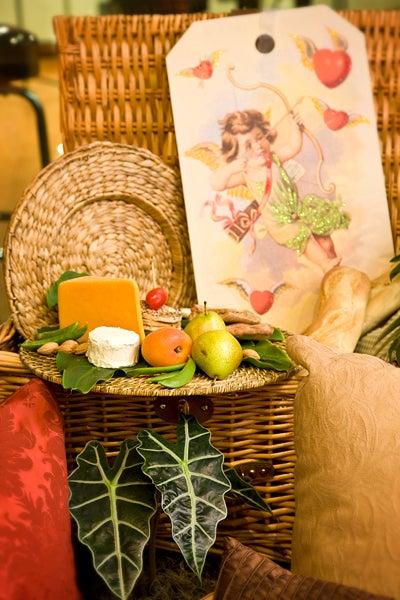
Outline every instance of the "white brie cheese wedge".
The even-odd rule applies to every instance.
[[[138,362],[140,343],[140,337],[136,332],[118,327],[112,327],[102,326],[96,328],[89,332],[88,341],[88,349],[86,355],[90,363],[98,367],[110,368],[127,367],[133,366]]]

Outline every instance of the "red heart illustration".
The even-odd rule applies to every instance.
[[[326,86],[330,88],[334,88],[344,81],[351,69],[351,58],[345,50],[337,50],[333,51],[328,49],[318,49],[313,56],[313,61],[315,72],[319,80]]]
[[[264,314],[269,311],[273,304],[274,300],[274,294],[267,290],[263,291],[254,291],[250,293],[249,299],[252,306],[255,311],[259,314]]]
[[[332,109],[328,108],[324,112],[323,117],[326,124],[328,128],[335,131],[340,129],[344,127],[349,122],[349,117],[347,113],[343,111],[336,111]]]
[[[211,77],[213,72],[213,67],[211,62],[207,60],[203,60],[197,66],[193,68],[193,75],[201,79],[207,79]]]

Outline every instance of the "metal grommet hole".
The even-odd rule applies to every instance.
[[[265,54],[269,53],[274,49],[275,43],[274,39],[268,34],[263,34],[259,36],[258,36],[256,40],[255,45],[258,51]]]

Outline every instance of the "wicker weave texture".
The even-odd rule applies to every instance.
[[[13,214],[6,239],[5,279],[12,318],[17,329],[24,337],[31,338],[39,327],[57,322],[57,314],[48,310],[45,295],[51,283],[65,270],[83,271],[100,276],[130,277],[136,279],[143,297],[153,286],[151,269],[154,264],[157,274],[157,284],[165,286],[169,291],[169,304],[188,307],[194,302],[194,283],[187,229],[180,184],[175,172],[164,164],[162,160],[147,150],[108,142],[96,142],[65,155],[44,169],[27,189]]]
[[[89,18],[85,17],[70,18],[56,17],[54,23],[58,46],[60,74],[61,110],[61,124],[64,146],[67,151],[95,140],[107,140],[131,144],[149,149],[169,164],[175,167],[177,154],[165,61],[166,54],[192,22],[209,18],[205,12],[196,14],[113,16]]]
[[[226,15],[202,14],[154,15],[87,17],[56,17],[54,24],[58,43],[61,93],[61,119],[63,139],[66,149],[71,150],[80,145],[96,140],[120,141],[148,148],[172,166],[177,165],[177,154],[165,63],[165,55],[193,21]],[[342,15],[365,33],[376,105],[384,171],[393,231],[396,240],[400,239],[400,217],[398,207],[400,148],[400,110],[399,106],[400,90],[400,11],[341,11]]]

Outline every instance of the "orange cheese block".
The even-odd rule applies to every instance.
[[[87,340],[88,332],[100,326],[119,327],[134,331],[139,334],[141,341],[144,339],[144,335],[139,290],[136,282],[131,279],[115,279],[107,277],[86,276],[65,281],[60,284],[58,290],[58,305],[60,328],[65,327],[78,320],[81,325],[89,325],[86,334],[80,339]]]

